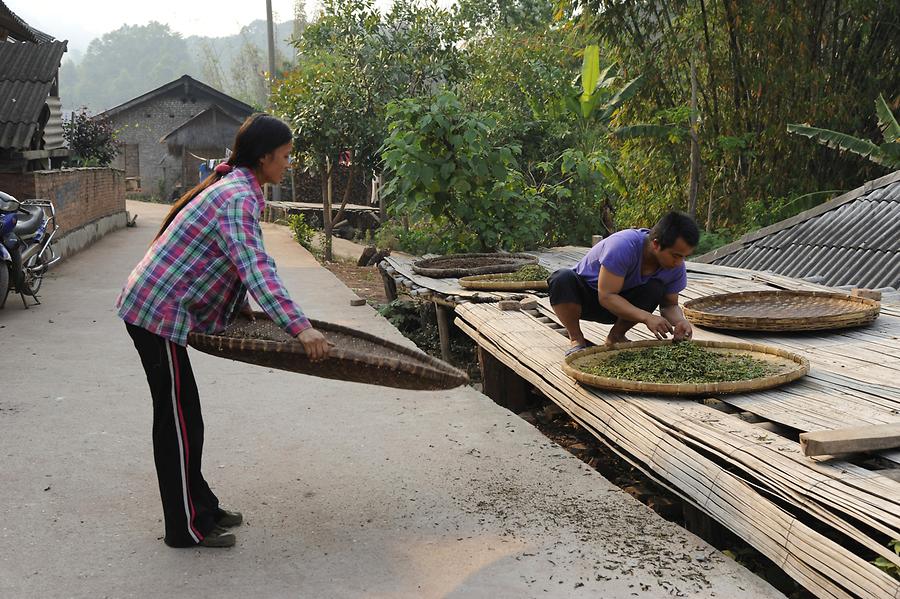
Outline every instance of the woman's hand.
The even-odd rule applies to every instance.
[[[330,347],[326,339],[322,333],[311,327],[302,331],[296,338],[303,344],[305,352],[313,362],[324,360],[328,355]]]

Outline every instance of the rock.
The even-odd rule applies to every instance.
[[[533,310],[537,309],[538,305],[538,301],[534,298],[528,298],[520,301],[520,306],[522,310]]]
[[[498,305],[499,309],[507,311],[514,310],[521,310],[520,302],[517,300],[499,300]]]
[[[882,292],[874,289],[862,288],[853,288],[851,291],[851,296],[864,298],[873,300],[877,301],[881,301],[882,297]]]
[[[354,298],[350,300],[350,305],[353,306],[362,306],[366,304],[366,300],[362,298]]]
[[[386,256],[389,256],[391,252],[390,249],[383,249],[385,250],[380,250],[371,256],[366,265],[367,266],[372,266],[376,265],[382,261]]]
[[[374,246],[367,246],[363,251],[360,257],[357,262],[357,266],[367,266],[370,260],[374,255],[377,251],[377,248]]]

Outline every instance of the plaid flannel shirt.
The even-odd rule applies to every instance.
[[[182,209],[133,270],[117,300],[118,315],[125,321],[184,346],[191,331],[214,333],[223,331],[245,303],[247,289],[271,320],[294,337],[311,325],[299,306],[293,302],[276,272],[276,265],[264,248],[259,221],[264,202],[262,191],[251,170],[244,168],[236,168],[204,191]]]

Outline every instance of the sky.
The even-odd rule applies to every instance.
[[[31,26],[60,39],[69,41],[69,51],[84,51],[91,40],[124,25],[143,25],[153,20],[169,25],[171,29],[185,36],[197,35],[215,37],[237,34],[242,27],[257,19],[266,19],[266,0],[154,0],[144,1],[102,0],[3,0],[8,7]],[[277,23],[293,19],[294,0],[271,0]],[[307,12],[311,13],[319,3],[314,0],[305,0]],[[376,5],[382,8],[390,6],[392,0],[376,0]]]

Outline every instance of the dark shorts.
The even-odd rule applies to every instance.
[[[567,303],[573,303],[581,305],[582,309],[581,319],[609,324],[614,324],[619,318],[599,303],[598,290],[590,285],[571,268],[557,270],[548,278],[550,301],[551,305]],[[633,305],[652,314],[660,304],[665,294],[665,285],[657,279],[651,279],[643,285],[625,290],[619,294]]]

